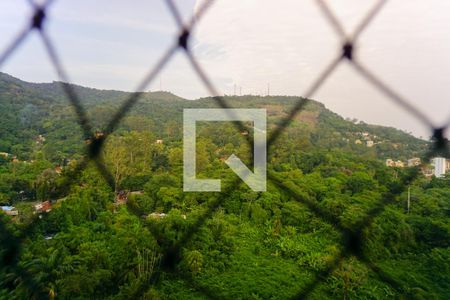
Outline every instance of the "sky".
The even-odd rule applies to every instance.
[[[221,94],[249,94],[266,95],[270,84],[270,95],[304,95],[306,90],[332,59],[338,54],[340,41],[314,0],[217,0],[194,31],[191,46],[194,54]],[[132,91],[173,42],[177,32],[177,27],[163,0],[135,0],[131,1],[107,0],[55,0],[48,13],[49,17],[45,26],[57,49],[73,83],[96,88]],[[367,68],[440,126],[450,120],[450,0],[390,0],[359,38],[355,55]],[[425,138],[431,134],[429,129],[378,91],[345,62],[339,67],[312,98],[323,103],[330,109],[345,117],[355,118],[368,123],[393,126]],[[36,35],[32,35],[3,66],[0,70],[26,81],[45,82],[58,80]],[[169,91],[189,99],[208,96],[208,92],[192,70],[184,55],[180,51],[148,89]],[[31,12],[26,0],[0,0],[0,52],[27,23]],[[349,34],[376,1],[334,0],[327,2]],[[203,0],[177,0],[177,4],[185,21],[190,17]]]

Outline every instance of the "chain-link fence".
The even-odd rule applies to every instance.
[[[102,136],[96,136],[87,113],[70,81],[69,77],[55,48],[52,40],[45,28],[47,11],[54,1],[50,0],[40,4],[27,0],[34,11],[28,26],[24,28],[6,48],[0,56],[0,68],[28,37],[33,33],[39,36],[61,83],[63,90],[74,109],[85,138],[92,141],[86,145],[86,155],[81,163],[77,165],[76,174],[80,174],[87,166],[90,161],[94,162],[101,174],[114,190],[114,180],[104,163],[101,152],[107,138],[113,133],[124,116],[139,100],[142,93],[155,79],[177,52],[182,51],[195,72],[218,105],[223,108],[230,108],[226,101],[220,94],[194,55],[189,46],[192,30],[197,26],[214,1],[207,0],[188,21],[184,22],[178,9],[173,0],[164,0],[178,27],[178,33],[173,43],[139,83],[137,88],[115,113],[107,125]],[[433,140],[427,157],[436,155],[449,156],[448,141],[443,133],[450,125],[450,121],[442,127],[436,127],[433,121],[374,74],[355,55],[355,44],[388,0],[378,0],[351,33],[346,32],[342,24],[324,0],[316,0],[324,16],[341,41],[341,46],[335,58],[331,60],[325,68],[306,90],[299,101],[270,135],[267,142],[268,152],[289,124],[302,110],[309,100],[321,87],[343,61],[347,61],[357,73],[380,91],[390,100],[412,115],[420,122],[430,128],[433,133]],[[386,192],[381,202],[369,211],[364,219],[351,229],[344,226],[341,221],[328,212],[321,209],[315,202],[305,199],[291,183],[287,183],[270,170],[267,177],[271,182],[286,191],[290,196],[304,204],[318,217],[342,233],[342,251],[328,263],[326,267],[315,275],[313,280],[296,294],[293,298],[305,298],[340,265],[345,258],[353,256],[366,265],[381,280],[388,284],[400,294],[405,293],[404,286],[368,259],[362,250],[364,243],[363,232],[394,198],[403,192],[410,182],[414,179],[414,175],[403,180],[403,189]],[[38,285],[24,267],[18,263],[21,252],[21,244],[29,235],[33,226],[33,221],[19,235],[10,232],[4,219],[0,218],[0,235],[1,247],[4,253],[0,263],[4,267],[11,268],[30,289],[37,290]],[[227,191],[225,190],[218,199],[209,204],[208,209],[197,220],[178,242],[163,253],[160,267],[167,272],[172,272],[180,261],[181,249],[221,204],[226,199]],[[217,293],[208,287],[202,286],[192,277],[183,277],[199,292],[210,298],[217,298]],[[150,286],[158,282],[158,272],[156,275],[148,279],[136,292],[135,298],[141,297]],[[241,131],[245,130],[243,123],[235,123]],[[230,192],[234,186],[229,186]]]

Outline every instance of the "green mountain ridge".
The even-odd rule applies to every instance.
[[[64,92],[60,82],[46,83],[29,83],[0,72],[0,108],[3,114],[0,124],[0,152],[6,152],[28,160],[37,135],[45,136],[49,148],[54,148],[50,152],[60,152],[56,160],[64,156],[70,156],[81,151],[83,137],[72,107]],[[382,159],[391,158],[405,160],[412,157],[421,156],[426,149],[428,143],[395,128],[367,124],[363,122],[356,124],[347,120],[329,110],[320,102],[310,100],[302,112],[295,117],[286,131],[297,130],[303,132],[314,146],[329,149],[337,148]],[[119,127],[124,127],[131,120],[135,123],[139,121],[151,131],[158,137],[171,140],[181,139],[181,135],[168,136],[166,128],[168,124],[182,128],[182,108],[208,108],[219,107],[212,97],[188,101],[169,92],[157,91],[159,92],[143,92],[138,102],[126,115]],[[71,85],[85,109],[94,129],[101,132],[111,118],[132,93],[113,90],[103,90],[75,85]],[[302,98],[289,96],[270,96],[263,97],[248,95],[244,96],[224,96],[230,107],[267,108],[268,126],[273,129]]]

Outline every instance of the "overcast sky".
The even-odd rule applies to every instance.
[[[217,0],[196,30],[191,46],[198,59],[221,93],[230,95],[242,88],[242,94],[266,94],[268,83],[272,95],[303,95],[306,89],[339,50],[339,40],[313,0]],[[46,25],[72,81],[77,84],[104,89],[133,90],[144,75],[158,60],[171,43],[177,30],[164,2],[160,0],[137,0],[129,1],[107,0],[56,0],[49,12],[49,19]],[[450,0],[393,0],[388,2],[360,38],[356,55],[369,69],[441,126],[450,118]],[[417,136],[430,136],[429,130],[381,94],[362,78],[344,62],[313,98],[339,114],[377,124],[392,126],[412,132]],[[50,66],[37,36],[31,36],[0,70],[27,81],[44,82],[56,80],[55,72]],[[180,52],[151,86],[149,90],[167,90],[186,98],[192,99],[209,95],[192,71],[184,56]],[[31,12],[25,0],[0,0],[0,52],[28,21]],[[350,34],[375,1],[347,0],[327,1]],[[199,4],[194,0],[178,0],[177,2],[186,20]]]

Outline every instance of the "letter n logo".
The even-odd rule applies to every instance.
[[[183,141],[184,145],[183,152],[183,163],[184,167],[183,174],[183,191],[221,191],[221,183],[219,179],[196,179],[196,121],[252,121],[254,125],[254,158],[254,173],[233,153],[225,162],[253,191],[266,191],[266,109],[184,109],[183,116]]]

